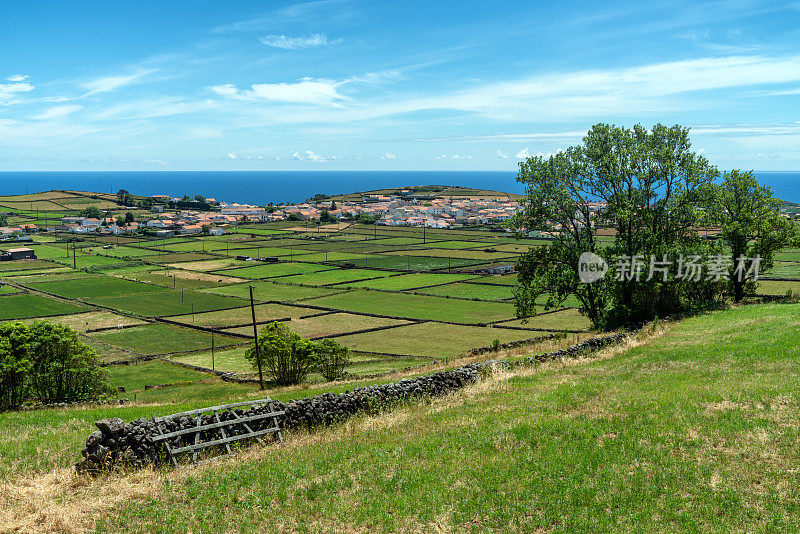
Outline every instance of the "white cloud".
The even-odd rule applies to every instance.
[[[497,157],[501,159],[508,159],[509,157],[509,156],[498,149],[496,152]]]
[[[6,80],[12,82],[23,82],[27,81],[30,77],[29,75],[15,74],[17,75],[12,75],[7,77]]]
[[[152,69],[141,69],[136,72],[131,74],[105,77],[82,83],[81,86],[88,91],[87,95],[113,91],[125,86],[140,82],[143,77],[154,72]]]
[[[15,103],[14,98],[15,94],[29,92],[33,90],[34,86],[26,81],[18,80],[12,80],[12,78],[16,78],[18,76],[13,76],[8,79],[13,83],[0,84],[0,104]]]
[[[285,35],[270,35],[259,38],[260,42],[267,46],[289,50],[301,49],[335,45],[341,43],[343,39],[337,39],[329,40],[325,34],[313,34],[312,35],[303,37],[289,37]]]
[[[322,162],[330,160],[337,160],[336,156],[330,155],[326,156],[318,154],[308,149],[301,153],[296,151],[290,152],[289,159],[296,160],[306,160],[313,161]]]
[[[35,116],[32,118],[39,120],[47,120],[61,118],[73,113],[81,109],[82,105],[65,105],[61,106],[54,106]]]
[[[397,159],[397,155],[393,153],[389,152],[385,152],[383,156],[381,156],[381,159],[386,160],[395,160]]]
[[[516,153],[515,158],[519,160],[523,160],[527,159],[531,156],[528,148],[526,147]]]
[[[210,87],[211,91],[223,97],[232,99],[256,101],[261,100],[290,103],[311,104],[334,104],[347,98],[339,93],[337,89],[342,83],[324,79],[303,78],[300,82],[295,83],[255,84],[251,85],[251,90],[245,90],[241,91],[231,84],[227,84]]]

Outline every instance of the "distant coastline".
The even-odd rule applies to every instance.
[[[516,181],[517,171],[0,171],[0,196],[39,192],[54,189],[65,189],[110,192],[125,189],[140,195],[164,194],[174,196],[201,194],[221,200],[263,205],[269,203],[300,202],[318,193],[330,195],[410,185],[436,184],[441,185],[456,185],[521,194],[525,189]],[[760,182],[773,188],[776,197],[793,202],[800,202],[800,171],[755,171]]]

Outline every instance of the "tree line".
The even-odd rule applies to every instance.
[[[537,231],[551,241],[547,246],[535,247],[518,260],[518,282],[514,291],[518,317],[534,315],[539,305],[549,309],[560,306],[570,297],[576,297],[581,311],[597,329],[632,326],[654,318],[709,309],[731,300],[738,302],[755,292],[757,271],[753,270],[754,261],[762,273],[773,266],[775,251],[799,242],[796,224],[782,216],[772,190],[759,184],[751,172],[736,170],[722,173],[699,153],[692,151],[688,127],[656,125],[649,129],[637,124],[632,129],[599,123],[591,128],[580,144],[550,156],[535,156],[521,162],[517,180],[525,185],[525,208],[514,221],[514,226],[525,232]],[[588,283],[582,279],[582,255],[590,253],[601,270],[605,264],[607,274]],[[689,263],[714,266],[712,276],[676,277]],[[719,230],[714,236],[707,235],[709,226]]]

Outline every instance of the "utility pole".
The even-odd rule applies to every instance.
[[[73,242],[73,269],[76,270],[77,270],[76,265],[76,243]]]
[[[212,367],[212,371],[215,370],[214,348],[214,333],[212,330],[211,335],[211,349]]]
[[[252,320],[253,324],[254,340],[257,364],[258,368],[260,389],[263,391],[264,387],[262,369],[260,351],[258,340],[255,311],[254,308],[253,287],[251,284],[249,287],[251,308]]]

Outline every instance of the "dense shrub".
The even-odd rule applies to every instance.
[[[42,402],[54,402],[95,399],[109,392],[105,370],[101,367],[96,351],[82,342],[76,332],[67,326],[46,322],[35,322],[30,326],[31,338],[31,361],[32,365],[31,382],[32,393]]]
[[[17,322],[0,324],[0,408],[7,408],[19,406],[24,399],[26,388],[31,366],[30,357],[30,331],[24,324]]]
[[[92,400],[110,393],[106,373],[100,366],[96,351],[82,343],[76,332],[66,326],[43,322],[36,322],[29,326],[18,322],[0,324],[0,406],[4,408],[17,407],[29,398],[35,398],[42,402],[54,402]]]
[[[330,381],[336,380],[343,377],[345,368],[349,361],[350,353],[350,349],[342,345],[331,339],[325,339],[315,344],[314,350],[315,350],[316,367],[319,373],[325,378]]]
[[[314,367],[314,344],[307,340],[302,339],[299,335],[291,331],[285,324],[278,322],[273,322],[266,325],[257,336],[257,352],[255,343],[246,353],[246,358],[250,361],[254,368],[258,367],[260,357],[261,366],[272,378],[278,385],[290,385],[300,383],[311,371]]]

